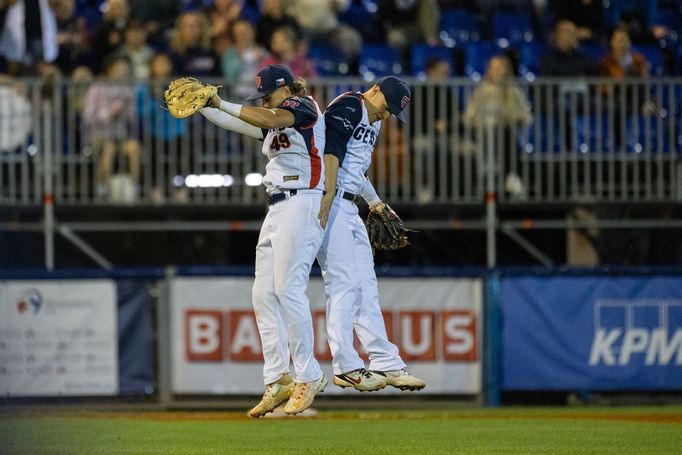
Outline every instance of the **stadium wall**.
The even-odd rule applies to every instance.
[[[640,391],[661,392],[682,390],[682,270],[583,271],[516,269],[393,268],[378,271],[386,329],[412,370],[430,384],[423,395],[461,395],[484,398],[487,405],[499,405],[501,391]],[[258,395],[262,390],[260,344],[250,303],[252,268],[192,268],[172,269],[122,269],[114,271],[71,270],[52,273],[12,271],[0,273],[0,393],[9,399],[25,397],[73,397],[151,395],[168,406],[181,396],[227,396]],[[316,355],[326,371],[331,369],[324,325],[324,292],[320,277],[313,277],[309,290],[316,336]],[[345,393],[330,387],[332,394]]]

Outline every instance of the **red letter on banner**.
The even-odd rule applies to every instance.
[[[328,337],[326,329],[326,314],[325,310],[316,310],[312,312],[314,336],[314,352],[315,356],[318,361],[331,361],[332,357],[328,341]]]
[[[435,360],[435,343],[434,339],[435,323],[435,313],[431,311],[407,311],[399,313],[400,341],[400,349],[403,359],[410,360],[431,361]]]
[[[237,361],[263,361],[262,348],[254,312],[246,310],[237,310],[229,312],[230,320],[230,359]]]
[[[221,311],[199,310],[186,310],[185,315],[185,348],[187,360],[191,362],[202,361],[220,362],[223,358],[223,323]]]
[[[443,356],[444,360],[457,361],[473,361],[477,360],[476,338],[476,318],[474,313],[469,310],[452,310],[442,312],[442,325],[441,323],[443,346]]]

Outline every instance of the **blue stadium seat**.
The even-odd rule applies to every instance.
[[[411,47],[410,73],[414,76],[423,77],[425,74],[426,65],[430,59],[446,60],[449,63],[451,68],[453,68],[451,50],[445,47],[439,46],[430,46],[426,44],[418,44]]]
[[[465,66],[464,70],[466,75],[475,80],[480,80],[485,71],[485,68],[490,58],[501,52],[500,48],[489,42],[478,42],[476,43],[471,43],[466,47],[465,60]]]
[[[526,13],[497,12],[493,18],[493,37],[498,46],[502,48],[513,47],[518,47],[523,44],[532,42],[534,38],[531,16]]]
[[[332,46],[319,45],[315,45],[310,47],[308,52],[308,56],[314,64],[317,71],[320,76],[339,76],[348,74],[349,68],[340,49]]]
[[[602,45],[594,43],[584,43],[586,44],[581,44],[581,48],[593,61],[597,62],[609,52],[608,48]]]
[[[441,15],[441,38],[446,46],[452,47],[480,41],[481,35],[477,16],[472,13],[462,9],[444,10]]]
[[[665,66],[664,57],[662,52],[660,48],[656,46],[633,46],[634,51],[642,53],[645,57],[648,63],[649,73],[652,76],[661,76],[665,74]]]
[[[386,45],[365,45],[362,50],[359,61],[359,73],[367,80],[372,80],[378,77],[390,75],[400,75],[402,72],[402,65],[398,51]]]
[[[522,46],[520,51],[519,68],[519,75],[528,80],[534,80],[539,73],[540,60],[542,56],[547,50],[547,46],[542,43],[529,43]]]

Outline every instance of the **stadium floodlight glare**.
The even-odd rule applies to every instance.
[[[189,188],[195,188],[199,186],[199,180],[198,176],[194,174],[190,174],[185,177],[185,185]]]
[[[263,176],[259,173],[250,173],[245,176],[244,181],[247,186],[259,186],[261,185],[263,180]]]
[[[199,187],[202,188],[211,188],[228,187],[233,185],[234,179],[231,175],[213,174],[189,174],[184,178],[181,176],[175,176],[173,180],[175,186],[179,187],[183,185],[183,182],[186,187],[193,188]]]

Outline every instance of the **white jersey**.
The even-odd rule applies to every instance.
[[[285,109],[293,113],[295,118],[295,124],[290,127],[267,130],[263,130],[264,140],[262,151],[269,159],[263,181],[269,194],[284,189],[324,189],[324,166],[322,156],[325,146],[325,120],[316,102],[310,97],[289,97],[276,108]]]
[[[372,154],[381,129],[381,121],[370,123],[363,95],[359,93],[348,92],[334,99],[326,110],[324,115],[327,131],[325,153],[330,153],[338,157],[340,165],[337,178],[337,188],[356,194],[360,192],[366,180],[365,175],[371,163]]]

